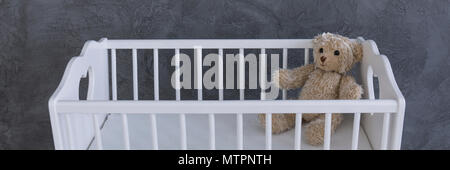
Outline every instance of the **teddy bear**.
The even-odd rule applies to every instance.
[[[302,88],[297,100],[328,100],[343,99],[348,100],[355,99],[360,99],[363,92],[361,86],[357,83],[352,75],[348,73],[357,62],[361,61],[362,57],[362,46],[360,42],[350,40],[349,38],[337,34],[327,33],[322,33],[313,38],[313,49],[314,63],[302,66],[292,69],[279,69],[272,74],[272,81],[279,89],[291,89]],[[318,145],[323,144],[324,136],[325,113],[303,113],[302,118],[306,125],[304,134],[308,143],[312,145]],[[272,114],[272,133],[277,134],[288,130],[295,127],[295,113],[287,113],[285,114]],[[331,130],[333,134],[337,127],[341,124],[344,116],[340,113],[332,113]],[[259,114],[258,117],[261,123],[265,128],[265,114]]]

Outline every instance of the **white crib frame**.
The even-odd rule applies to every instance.
[[[244,100],[244,89],[240,89],[240,100],[223,100],[223,49],[239,49],[239,70],[244,70],[244,49],[261,49],[260,64],[265,67],[266,60],[265,49],[283,49],[283,68],[287,68],[287,49],[305,49],[305,63],[309,63],[309,51],[312,47],[312,39],[237,39],[221,40],[217,39],[197,40],[111,40],[104,38],[99,41],[90,41],[86,42],[80,55],[71,59],[67,66],[60,84],[49,100],[49,108],[55,149],[88,149],[89,143],[95,138],[97,149],[102,149],[101,122],[108,114],[120,114],[123,118],[122,125],[124,129],[123,139],[126,149],[130,149],[127,114],[148,114],[151,121],[152,143],[154,149],[158,149],[158,136],[156,126],[156,114],[180,114],[181,136],[180,144],[182,149],[187,149],[185,114],[209,114],[210,149],[215,149],[215,114],[222,114],[237,113],[237,149],[243,149],[243,114],[267,113],[266,136],[266,149],[272,149],[271,113],[297,113],[295,132],[295,149],[301,149],[301,113],[326,113],[325,124],[324,149],[330,149],[331,121],[331,113],[354,113],[353,132],[351,143],[352,149],[358,149],[359,128],[360,122],[369,139],[373,149],[400,149],[405,107],[405,100],[396,83],[388,58],[380,54],[374,41],[360,38],[353,41],[361,41],[363,45],[363,59],[361,63],[362,80],[365,91],[365,99],[359,100],[286,100],[286,90],[282,90],[283,100]],[[159,101],[158,54],[158,49],[175,49],[177,68],[179,68],[179,49],[198,49],[196,59],[201,59],[203,49],[219,49],[219,101],[202,101],[202,72],[198,70],[198,101],[180,101],[180,88],[176,88],[176,101]],[[154,100],[138,100],[137,57],[137,49],[153,49],[154,55]],[[133,100],[117,100],[116,55],[116,49],[132,49],[133,73]],[[80,79],[86,76],[89,71],[89,82],[87,100],[79,100],[79,89]],[[111,76],[112,100],[110,100],[108,50],[111,50]],[[373,77],[379,77],[379,99],[375,99]],[[240,87],[244,87],[244,71],[239,71]],[[197,70],[202,68],[201,62],[197,62]],[[176,80],[176,87],[180,87],[180,80]],[[266,74],[260,74],[262,81]]]

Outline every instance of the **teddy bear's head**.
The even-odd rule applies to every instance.
[[[353,66],[357,62],[361,61],[362,57],[362,45],[355,41],[353,41],[346,37],[340,35],[329,33],[323,33],[313,38],[313,52],[314,60],[316,68],[319,68],[326,71],[332,71],[340,73],[344,73],[350,70]]]

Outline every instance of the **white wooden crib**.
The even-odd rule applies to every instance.
[[[259,49],[259,64],[264,68],[266,64],[266,49],[277,49],[281,51],[282,67],[286,69],[289,58],[288,49],[300,49],[304,51],[304,64],[309,62],[312,39],[257,39],[160,40],[109,40],[104,38],[99,41],[90,41],[86,42],[80,55],[71,59],[66,68],[61,82],[49,101],[49,108],[55,149],[400,149],[405,107],[405,101],[396,83],[388,58],[380,54],[374,41],[358,38],[353,41],[362,41],[364,54],[361,64],[361,79],[365,92],[363,100],[286,100],[287,92],[283,90],[281,100],[264,100],[264,90],[261,91],[261,100],[245,100],[244,88],[239,89],[239,100],[224,100],[223,79],[224,79],[223,62],[224,49],[234,49],[239,51],[239,70],[239,87],[245,87],[244,51],[248,49]],[[180,49],[191,49],[197,52],[194,58],[198,61],[202,61],[203,49],[214,49],[218,52],[219,81],[218,100],[202,100],[202,71],[197,72],[197,88],[198,100],[181,100],[180,88],[180,79],[176,79],[175,100],[160,100],[160,78],[158,66],[159,50],[174,49],[177,71],[180,65]],[[117,73],[116,50],[131,49],[130,58],[132,62],[133,100],[118,100],[117,88]],[[138,85],[138,50],[152,50],[153,56],[154,100],[139,100]],[[325,113],[325,134],[323,147],[311,147],[302,141],[302,113]],[[271,118],[272,113],[297,113],[295,129],[279,135],[271,135]],[[331,113],[346,113],[346,123],[331,136]],[[79,99],[80,82],[88,73],[89,77],[87,100]],[[256,119],[257,113],[267,113],[268,121],[265,129],[258,126]],[[375,99],[374,77],[378,78],[379,97]],[[194,68],[202,70],[202,62],[197,62]],[[261,79],[267,78],[263,68],[259,75]]]

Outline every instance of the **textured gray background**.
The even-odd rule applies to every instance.
[[[97,40],[102,37],[117,38],[308,38],[325,31],[339,33],[351,37],[362,36],[376,41],[381,52],[389,57],[397,82],[407,101],[402,149],[450,149],[450,94],[448,90],[450,86],[449,27],[449,0],[425,1],[421,0],[389,1],[385,0],[343,1],[262,1],[155,1],[135,0],[131,1],[107,0],[38,0],[28,1],[0,0],[0,149],[53,149],[47,105],[48,99],[59,83],[66,65],[70,58],[79,54],[85,40]],[[140,74],[141,78],[148,74],[149,78],[140,83],[151,84],[151,59],[144,59],[139,62],[144,74]],[[129,86],[131,71],[119,67],[119,86]],[[119,89],[119,95],[131,97],[129,90]],[[151,90],[143,90],[144,98],[152,98]],[[173,92],[166,92],[162,90],[161,98],[173,96]],[[294,60],[288,65],[291,67],[299,65],[301,60]],[[168,74],[167,60],[161,74]]]

